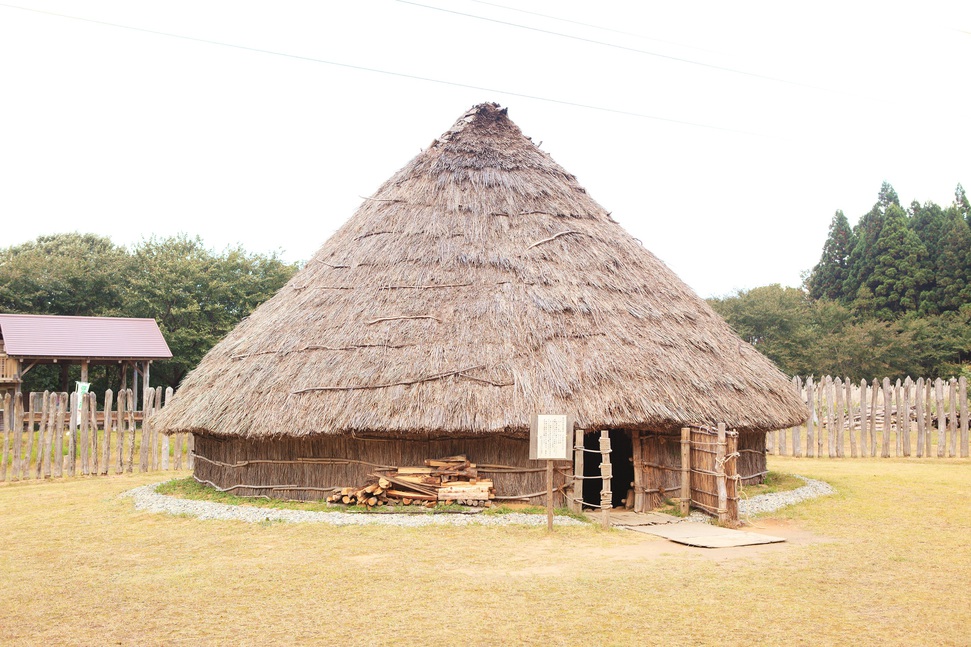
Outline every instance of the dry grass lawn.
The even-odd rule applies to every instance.
[[[555,530],[508,527],[451,528],[333,527],[321,524],[255,524],[217,522],[137,512],[121,491],[172,476],[142,475],[17,483],[0,486],[0,645],[88,645],[439,644],[638,645],[665,644],[824,645],[967,645],[971,640],[971,460],[793,459],[770,457],[771,469],[825,479],[839,489],[838,495],[807,502],[755,522],[756,528],[790,537],[789,543],[724,551],[688,548],[628,531],[601,532],[596,526]]]

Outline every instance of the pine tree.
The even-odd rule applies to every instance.
[[[813,269],[808,280],[809,292],[812,299],[826,298],[835,300],[844,298],[843,286],[848,277],[849,257],[854,245],[853,232],[843,212],[839,209],[835,214],[831,222],[827,239],[824,245],[822,256],[819,262]]]
[[[954,311],[971,302],[971,228],[959,210],[953,206],[945,212],[943,232],[935,264],[936,289],[934,293],[937,310],[933,313]]]
[[[863,283],[872,290],[874,297],[875,314],[881,319],[889,319],[918,308],[921,286],[928,281],[924,267],[926,251],[915,232],[908,227],[905,212],[898,205],[890,204],[883,215],[883,225],[870,251],[873,262],[873,271],[863,278]]]
[[[955,200],[954,205],[965,219],[968,225],[971,226],[971,202],[968,198],[962,185],[959,183],[956,188],[955,193]]]
[[[942,243],[946,221],[943,211],[939,205],[927,201],[923,206],[914,200],[910,209],[911,216],[909,220],[910,227],[917,234],[927,253],[923,258],[919,272],[924,282],[918,288],[921,294],[918,306],[921,312],[927,314],[935,314],[941,312],[940,297],[936,284],[937,272],[938,253]]]

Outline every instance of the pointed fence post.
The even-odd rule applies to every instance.
[[[961,423],[960,456],[964,458],[969,457],[969,416],[967,390],[967,379],[963,375],[959,380],[959,393],[961,416]]]
[[[2,445],[2,454],[0,454],[0,481],[6,481],[6,476],[8,468],[7,463],[13,424],[13,413],[10,393],[5,393],[3,399],[3,416],[0,420],[0,425],[3,438]]]
[[[949,457],[957,457],[957,430],[958,432],[957,419],[958,406],[957,403],[957,379],[952,377],[949,382],[949,418],[948,427],[950,438],[948,453]]]

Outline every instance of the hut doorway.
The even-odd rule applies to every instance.
[[[630,432],[623,430],[610,430],[609,435],[611,446],[610,458],[612,466],[612,476],[611,481],[612,499],[611,504],[613,508],[624,508],[629,488],[634,479],[633,454],[633,446]],[[590,505],[599,506],[603,482],[600,469],[600,458],[599,452],[600,432],[591,432],[584,435],[584,448],[591,451],[585,452],[584,461],[583,502]]]

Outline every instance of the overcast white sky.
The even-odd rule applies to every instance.
[[[705,298],[772,283],[799,285],[801,273],[816,264],[833,212],[843,208],[852,224],[871,206],[884,179],[894,186],[902,200],[950,204],[958,181],[971,191],[971,2],[682,2],[498,0],[374,0],[114,1],[0,0],[0,247],[61,231],[95,232],[127,246],[151,235],[197,234],[215,250],[239,243],[250,252],[280,252],[286,260],[307,260],[374,190],[476,103],[493,100],[628,229]]]

